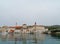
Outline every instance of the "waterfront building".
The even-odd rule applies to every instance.
[[[33,32],[37,32],[42,33],[47,31],[49,30],[44,27],[46,26],[41,25],[37,25],[35,21],[35,24],[32,26]]]
[[[33,31],[35,32],[39,32],[40,33],[45,32],[46,29],[45,28],[43,25],[36,25],[36,28],[35,25],[33,25]]]
[[[2,32],[3,32],[14,33],[12,32],[17,33],[21,33],[19,32],[23,33],[27,33],[34,32],[32,33],[37,32],[42,33],[48,31],[48,28],[44,28],[46,27],[42,25],[37,25],[35,21],[35,24],[30,26],[27,26],[27,24],[23,24],[22,26],[18,26],[16,22],[16,26],[8,26],[10,27],[6,26],[3,26],[2,28]]]
[[[6,35],[7,34],[8,26],[3,26],[1,27],[2,33],[2,35]]]
[[[23,29],[27,29],[27,24],[24,24],[22,25]]]
[[[35,24],[30,26],[28,26],[25,24],[24,23],[22,27],[23,27],[22,31],[23,29],[22,33],[27,33],[34,32],[32,33],[37,32],[42,33],[48,31],[48,28],[44,28],[46,27],[42,25],[37,25],[35,21]]]
[[[2,26],[1,28],[2,32],[6,32],[8,30],[8,26]]]
[[[2,27],[0,27],[0,32],[2,32]]]
[[[12,26],[8,29],[13,30],[14,30],[15,33],[20,33],[22,28],[22,26]]]

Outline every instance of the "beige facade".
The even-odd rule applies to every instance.
[[[22,26],[25,30],[27,28],[27,24],[23,24]]]
[[[29,29],[30,31],[42,33],[46,31],[48,31],[48,29],[45,29],[45,27],[41,25],[33,25],[35,26],[31,26],[33,27]]]

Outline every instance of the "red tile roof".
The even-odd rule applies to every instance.
[[[23,27],[21,26],[11,26],[8,28],[13,28],[20,29]]]

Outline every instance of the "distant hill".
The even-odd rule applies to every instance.
[[[54,25],[50,26],[44,26],[50,30],[55,29],[60,29],[60,25]]]

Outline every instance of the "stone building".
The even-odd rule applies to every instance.
[[[37,25],[35,21],[35,24],[28,28],[29,31],[33,32],[37,32],[42,33],[49,30],[46,28],[44,27],[46,26],[41,25]]]

